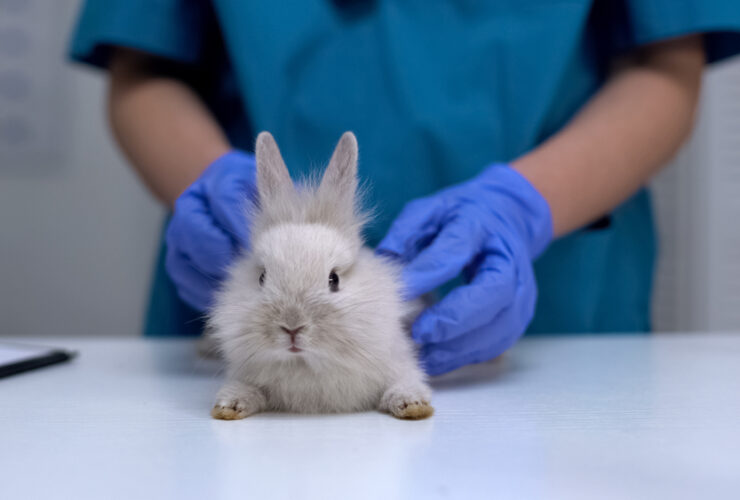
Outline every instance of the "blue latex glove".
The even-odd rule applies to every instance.
[[[253,155],[233,150],[214,161],[192,185],[176,200],[173,214],[166,232],[167,249],[165,267],[175,286],[179,295],[185,302],[198,311],[203,311],[210,305],[214,291],[224,277],[226,269],[240,250],[248,245],[248,229],[245,217],[245,202],[256,195],[256,163]]]
[[[433,375],[450,371],[464,365],[492,359],[507,350],[522,335],[533,316],[537,292],[532,262],[546,247],[552,238],[552,225],[550,209],[545,199],[523,176],[508,166],[497,164],[489,167],[472,180],[407,204],[377,249],[379,253],[397,257],[405,264],[403,275],[408,299],[431,291],[461,274],[466,278],[467,284],[455,288],[438,303],[425,310],[413,324],[412,333],[413,339],[422,345],[421,356],[427,372]]]

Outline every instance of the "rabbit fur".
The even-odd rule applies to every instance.
[[[321,181],[295,187],[272,134],[261,132],[256,143],[258,201],[249,210],[251,249],[234,263],[209,315],[209,329],[227,363],[227,381],[218,393],[212,416],[219,419],[240,419],[261,411],[280,411],[304,413],[352,412],[379,409],[399,418],[417,419],[431,416],[430,393],[412,341],[404,326],[404,318],[412,313],[400,294],[400,268],[363,246],[361,231],[366,218],[359,206],[357,172],[358,145],[351,131],[341,137]]]

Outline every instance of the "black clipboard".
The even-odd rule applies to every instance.
[[[31,370],[67,361],[73,359],[77,354],[76,352],[43,346],[30,345],[12,342],[0,341],[0,378],[6,377]]]

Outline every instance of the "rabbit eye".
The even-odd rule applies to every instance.
[[[332,271],[329,276],[329,289],[333,292],[337,292],[339,289],[339,278],[336,272]]]
[[[261,287],[263,285],[265,280],[265,276],[266,272],[264,271],[263,270],[259,277],[259,283]]]

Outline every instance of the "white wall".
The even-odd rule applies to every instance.
[[[65,63],[64,52],[78,1],[53,3],[35,2],[53,13],[23,11],[12,15],[51,16],[55,29],[48,29],[50,40],[35,40],[37,50],[48,51],[47,55],[33,53],[19,61],[0,55],[0,69],[16,68],[22,72],[31,67],[35,73],[24,113],[33,113],[31,124],[37,124],[40,129],[36,138],[46,142],[38,147],[17,148],[16,155],[8,145],[0,152],[0,324],[0,334],[67,335],[137,335],[141,329],[141,317],[145,306],[157,236],[162,220],[162,211],[143,189],[117,152],[107,131],[104,114],[104,82],[100,74]],[[12,104],[0,102],[0,117],[13,115]],[[12,21],[8,13],[0,13],[0,28]],[[33,65],[40,60],[51,65],[51,69]]]
[[[700,108],[693,136],[670,167],[666,168],[652,184],[660,237],[660,253],[653,304],[654,328],[661,331],[694,330],[710,331],[729,330],[740,331],[740,57],[712,67],[705,75]]]

